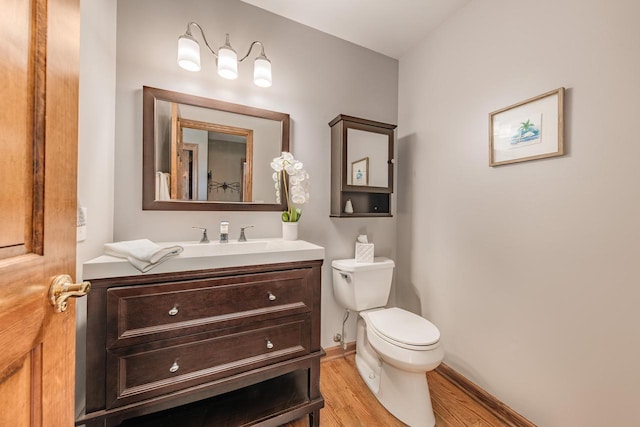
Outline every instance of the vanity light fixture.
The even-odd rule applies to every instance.
[[[199,71],[201,67],[200,64],[200,48],[199,44],[193,36],[191,32],[191,27],[193,26],[200,30],[205,45],[217,60],[217,71],[220,76],[227,79],[236,79],[238,76],[238,63],[243,62],[250,54],[255,44],[260,46],[261,50],[254,62],[254,82],[257,86],[264,87],[269,87],[272,85],[271,62],[266,56],[264,50],[264,45],[259,41],[252,42],[245,56],[239,59],[236,52],[229,43],[229,34],[226,34],[226,41],[224,45],[219,48],[217,53],[210,47],[203,30],[201,26],[195,22],[188,22],[186,33],[178,37],[178,57],[177,61],[179,66],[188,71]]]

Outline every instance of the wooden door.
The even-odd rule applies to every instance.
[[[183,180],[183,194],[184,192],[183,200],[199,200],[198,177],[199,177],[198,154],[198,144],[188,143],[183,141],[183,168],[182,172]]]
[[[20,427],[27,426],[68,427],[74,423],[75,309],[73,302],[65,312],[56,313],[48,299],[49,286],[54,276],[75,273],[75,242],[76,202],[79,23],[79,0],[4,0],[0,17],[0,354],[0,426]]]
[[[179,106],[177,103],[171,103],[171,162],[170,185],[170,193],[171,199],[184,200],[183,183],[183,162],[184,164],[183,153],[183,134]]]

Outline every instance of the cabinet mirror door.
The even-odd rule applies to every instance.
[[[365,131],[359,129],[347,128],[347,149],[346,162],[347,172],[346,176],[347,180],[347,185],[355,186],[378,187],[385,188],[389,187],[389,136],[386,134]]]
[[[342,171],[341,171],[343,191],[393,192],[393,187],[394,126],[378,122],[342,115],[337,117],[342,119]]]

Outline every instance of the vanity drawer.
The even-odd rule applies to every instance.
[[[310,353],[310,316],[302,315],[284,319],[272,320],[246,330],[235,328],[229,333],[222,335],[216,332],[157,342],[134,347],[111,350],[107,352],[107,372],[112,372],[107,379],[107,408],[120,406],[205,383]]]
[[[311,272],[309,268],[268,273],[158,284],[116,287],[107,291],[107,348],[113,348],[208,331],[213,329],[233,327],[284,316],[311,312],[313,293],[310,282]]]

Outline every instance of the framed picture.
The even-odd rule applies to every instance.
[[[359,160],[352,162],[351,167],[351,185],[367,186],[369,182],[369,157],[366,157]]]
[[[489,166],[494,166],[550,157],[560,156],[564,154],[563,139],[563,108],[564,88],[560,88],[491,113],[489,117]]]

